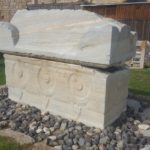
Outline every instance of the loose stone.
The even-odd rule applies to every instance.
[[[72,145],[72,149],[74,150],[78,150],[79,146],[77,145]]]
[[[139,129],[146,130],[150,129],[150,125],[144,124],[139,124],[138,127]]]
[[[86,142],[85,145],[86,148],[88,148],[92,146],[91,142]]]
[[[10,120],[9,125],[12,130],[16,130],[17,127],[16,122],[15,124],[12,120],[11,122]]]
[[[44,127],[43,130],[46,135],[50,135],[51,132],[49,131],[51,130],[46,127]]]
[[[85,139],[83,138],[79,138],[78,144],[80,145],[78,146],[84,146],[85,142]]]
[[[43,130],[42,128],[38,128],[36,131],[37,134],[41,133]]]
[[[99,143],[102,144],[107,144],[109,142],[109,138],[110,137],[106,136],[101,138],[100,139]]]
[[[6,128],[8,125],[8,121],[0,121],[0,129]]]
[[[137,125],[139,125],[141,122],[138,120],[134,120],[134,124]]]
[[[55,146],[53,147],[57,150],[62,150],[62,146]]]
[[[82,128],[82,127],[78,125],[79,126],[75,126],[76,131],[77,130],[81,130]]]
[[[67,126],[67,122],[65,121],[64,120],[61,124],[60,128],[61,130],[65,130]]]
[[[50,127],[50,131],[53,132],[55,131],[54,127]]]
[[[55,130],[56,129],[59,129],[60,127],[60,122],[56,122],[54,125]]]
[[[36,123],[36,121],[35,121],[29,124],[29,130],[35,130],[37,128]]]
[[[118,141],[117,146],[119,150],[120,150],[124,149],[125,145],[123,141],[121,140],[122,141]]]
[[[93,134],[93,132],[91,131],[87,131],[87,135],[90,136],[94,135]]]
[[[57,139],[57,137],[55,136],[49,136],[48,139],[51,139],[53,141]]]
[[[43,117],[43,121],[48,121],[50,117],[51,116],[47,115]]]
[[[92,130],[95,132],[93,133],[99,133],[97,134],[101,133],[101,129],[95,128],[97,129]]]
[[[73,144],[73,143],[72,139],[69,139],[69,138],[65,140],[66,145],[68,146],[72,146]]]

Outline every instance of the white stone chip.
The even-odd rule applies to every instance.
[[[150,129],[150,126],[147,124],[139,124],[138,127],[139,129],[146,130]]]
[[[144,148],[140,148],[140,150],[150,150],[150,145],[148,144],[147,146],[146,144]]]

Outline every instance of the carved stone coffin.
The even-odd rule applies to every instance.
[[[71,119],[82,122],[90,126],[93,126],[103,128],[113,122],[126,108],[126,100],[128,88],[128,71],[124,69],[116,71],[104,72],[97,69],[88,68],[77,65],[64,63],[38,59],[32,58],[9,55],[5,55],[6,75],[7,79],[7,83],[9,91],[9,98],[16,101],[38,107],[40,109],[44,112],[49,111],[53,114],[60,115],[66,118]]]
[[[2,50],[12,53],[17,52],[22,54],[23,53],[29,56],[41,56],[46,57],[52,60],[55,60],[70,63],[80,64],[99,68],[104,67],[108,67],[111,65],[115,65],[118,63],[122,63],[134,56],[135,50],[136,34],[130,31],[130,29],[127,25],[123,24],[111,19],[103,18],[103,17],[91,12],[80,10],[36,10],[32,11],[24,10],[19,10],[14,16],[10,25],[5,28],[5,34],[4,31],[4,23],[2,26],[0,23],[0,34],[0,41],[4,39],[4,35],[10,38],[5,38],[5,46],[1,42],[0,47],[4,46]],[[9,42],[11,37],[13,42]],[[13,43],[14,48],[11,47]]]
[[[109,66],[115,66],[122,63],[132,57],[135,52],[135,48],[136,34],[130,31],[129,27],[113,20],[104,18],[91,12],[80,10],[37,10],[33,11],[21,10],[16,13],[10,23],[0,22],[0,51],[4,53],[5,61],[6,81],[9,92],[9,98],[16,101],[38,107],[42,112],[49,111],[53,114],[60,115],[66,118],[75,120],[86,124],[92,126],[103,128],[112,123],[126,108],[126,99],[128,92],[128,70],[115,67],[112,71]]]

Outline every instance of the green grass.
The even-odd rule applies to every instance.
[[[0,150],[22,150],[22,147],[17,143],[13,140],[9,138],[4,137],[0,137]]]
[[[131,72],[129,84],[129,91],[131,91],[131,92],[139,95],[143,95],[150,96],[150,69],[138,69],[136,70],[131,70]]]
[[[2,56],[0,56],[0,85],[4,85],[6,83],[5,78],[5,71],[4,60]]]
[[[0,135],[0,150],[32,150],[33,146],[34,145],[21,145],[16,142],[16,141],[11,138],[5,137],[1,137]]]

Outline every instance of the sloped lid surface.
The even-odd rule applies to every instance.
[[[15,31],[12,29],[5,28],[0,25],[0,43],[3,38],[8,45],[5,48],[5,45],[1,46],[0,44],[0,50],[15,52],[24,53],[28,55],[37,56],[44,56],[50,58],[55,58],[55,60],[78,63],[81,64],[85,64],[88,66],[100,67],[102,65],[108,66],[122,62],[123,62],[129,59],[135,54],[135,50],[136,34],[130,31],[130,28],[126,25],[120,23],[111,19],[104,18],[94,13],[82,10],[35,10],[31,11],[25,10],[19,10],[14,16],[12,20],[10,26],[13,26],[16,30],[15,29],[16,35],[11,33]],[[8,37],[4,39],[2,34],[1,33],[3,29],[3,35],[5,31],[7,36],[13,39],[18,38],[17,42],[13,42],[7,41]],[[9,49],[9,42],[11,46]]]

